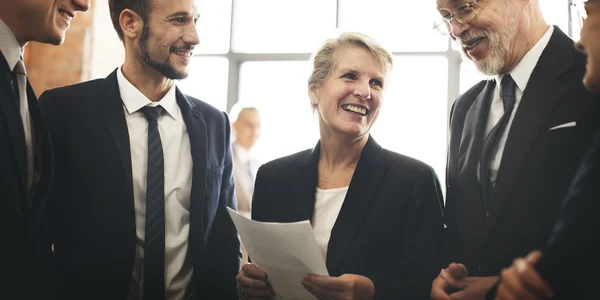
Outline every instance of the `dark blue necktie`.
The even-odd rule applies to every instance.
[[[162,145],[158,127],[158,120],[163,110],[160,106],[152,107],[146,106],[141,109],[148,122],[148,151],[147,174],[146,202],[145,242],[143,272],[144,300],[165,300],[165,235],[164,192],[164,161]]]
[[[502,100],[504,108],[504,113],[497,123],[485,138],[480,157],[480,179],[486,212],[488,212],[490,193],[493,187],[490,177],[490,164],[498,149],[498,142],[506,129],[507,125],[512,113],[516,100],[515,89],[516,91],[516,84],[510,75],[507,74],[503,76],[501,83],[501,91],[500,96]]]

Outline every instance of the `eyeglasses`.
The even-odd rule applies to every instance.
[[[475,0],[475,1],[463,4],[459,6],[453,11],[445,9],[440,9],[440,11],[444,11],[448,13],[447,15],[438,20],[434,22],[434,27],[440,34],[445,35],[449,34],[453,31],[452,22],[453,20],[461,24],[466,24],[472,21],[478,14],[474,7],[482,0]]]

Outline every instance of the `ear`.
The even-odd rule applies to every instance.
[[[311,82],[308,86],[308,94],[310,101],[311,105],[315,106],[316,105],[318,104],[318,88],[316,84],[312,83]]]
[[[129,9],[124,9],[121,13],[119,17],[119,21],[121,29],[123,32],[124,38],[134,39],[140,35],[144,25],[142,18],[135,12]]]

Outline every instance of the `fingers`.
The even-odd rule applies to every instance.
[[[468,271],[465,265],[461,264],[453,263],[451,263],[447,269],[451,276],[456,279],[464,278],[468,276]]]
[[[244,300],[267,299],[274,293],[266,280],[267,274],[263,270],[252,264],[245,264],[240,272],[236,277],[237,281],[237,293],[239,298]]]
[[[245,276],[255,279],[259,279],[266,280],[267,276],[266,272],[254,264],[250,263],[247,263],[249,264],[245,264],[242,268],[240,272],[245,274]]]
[[[437,278],[433,281],[431,290],[430,295],[431,299],[436,300],[452,300],[449,296],[446,291],[448,289],[449,285],[447,281],[444,277],[450,277],[449,273],[444,269],[443,268]],[[444,275],[442,274],[445,273]]]
[[[301,283],[308,291],[314,295],[319,299],[342,299],[343,291],[338,290],[334,289],[329,289],[325,287],[319,285],[311,281],[306,277]]]
[[[530,252],[525,259],[528,262],[533,265],[534,265],[538,262],[542,255],[541,251],[537,250],[533,250],[535,251]]]
[[[517,259],[513,264],[515,268],[516,272],[515,281],[518,280],[526,289],[530,291],[536,295],[546,298],[553,298],[553,292],[550,286],[544,281],[539,273],[534,269],[532,265],[528,263],[525,259]],[[539,256],[532,258],[536,261],[539,260]]]

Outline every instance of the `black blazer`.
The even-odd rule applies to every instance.
[[[495,81],[482,81],[457,99],[453,106],[450,124],[450,139],[447,170],[447,196],[445,212],[448,235],[446,246],[448,260],[465,263],[471,276],[499,275],[501,269],[510,265],[514,258],[527,255],[530,250],[543,248],[549,236],[570,182],[583,155],[600,125],[600,98],[584,89],[581,79],[585,71],[585,57],[574,49],[572,40],[556,27],[532,74],[515,115],[505,147],[495,187],[491,193],[488,215],[484,209],[480,186],[477,176],[479,159]],[[575,121],[577,126],[550,130],[555,126]]]
[[[39,99],[46,114],[53,139],[57,164],[55,185],[51,194],[56,204],[52,208],[54,229],[50,241],[55,244],[56,264],[59,292],[59,299],[80,299],[85,294],[87,299],[126,299],[132,277],[136,244],[136,232],[129,137],[115,70],[106,78],[47,91]],[[204,102],[184,95],[177,89],[177,101],[188,130],[193,162],[193,174],[190,207],[189,253],[194,269],[192,282],[199,297],[214,299],[236,299],[235,280],[241,257],[237,233],[225,207],[235,208],[235,200],[228,116]]]
[[[431,282],[440,270],[440,249],[443,231],[442,199],[438,181],[432,168],[419,161],[381,148],[370,136],[353,175],[344,203],[333,228],[329,243],[326,263],[329,274],[335,276],[350,273],[366,276],[375,283],[375,299],[428,299]],[[269,162],[261,167],[258,172],[253,197],[252,218],[259,221],[274,222],[292,222],[312,219],[317,182],[320,142],[315,148]]]
[[[25,206],[27,171],[26,146],[24,132],[18,106],[18,100],[14,92],[12,82],[12,73],[3,55],[0,55],[0,233],[3,245],[0,249],[0,259],[2,268],[9,276],[8,281],[2,281],[0,285],[2,292],[18,289],[17,295],[22,295],[23,290],[16,287],[27,280],[26,286],[35,285],[32,272],[44,267],[46,260],[51,253],[51,248],[39,245],[39,232],[44,230],[41,226],[41,218],[44,213],[54,171],[51,143],[46,124],[31,85],[27,81],[27,91],[31,122],[34,133],[35,161],[36,167],[42,176],[34,187],[31,208]]]
[[[557,299],[597,299],[597,284],[600,279],[600,275],[597,271],[600,267],[600,259],[597,248],[600,243],[600,236],[598,232],[600,228],[600,219],[598,215],[600,207],[600,131],[598,131],[592,147],[581,164],[567,195],[561,216],[555,226],[548,244],[543,251],[543,255],[536,266],[542,276],[550,285],[554,291]]]

